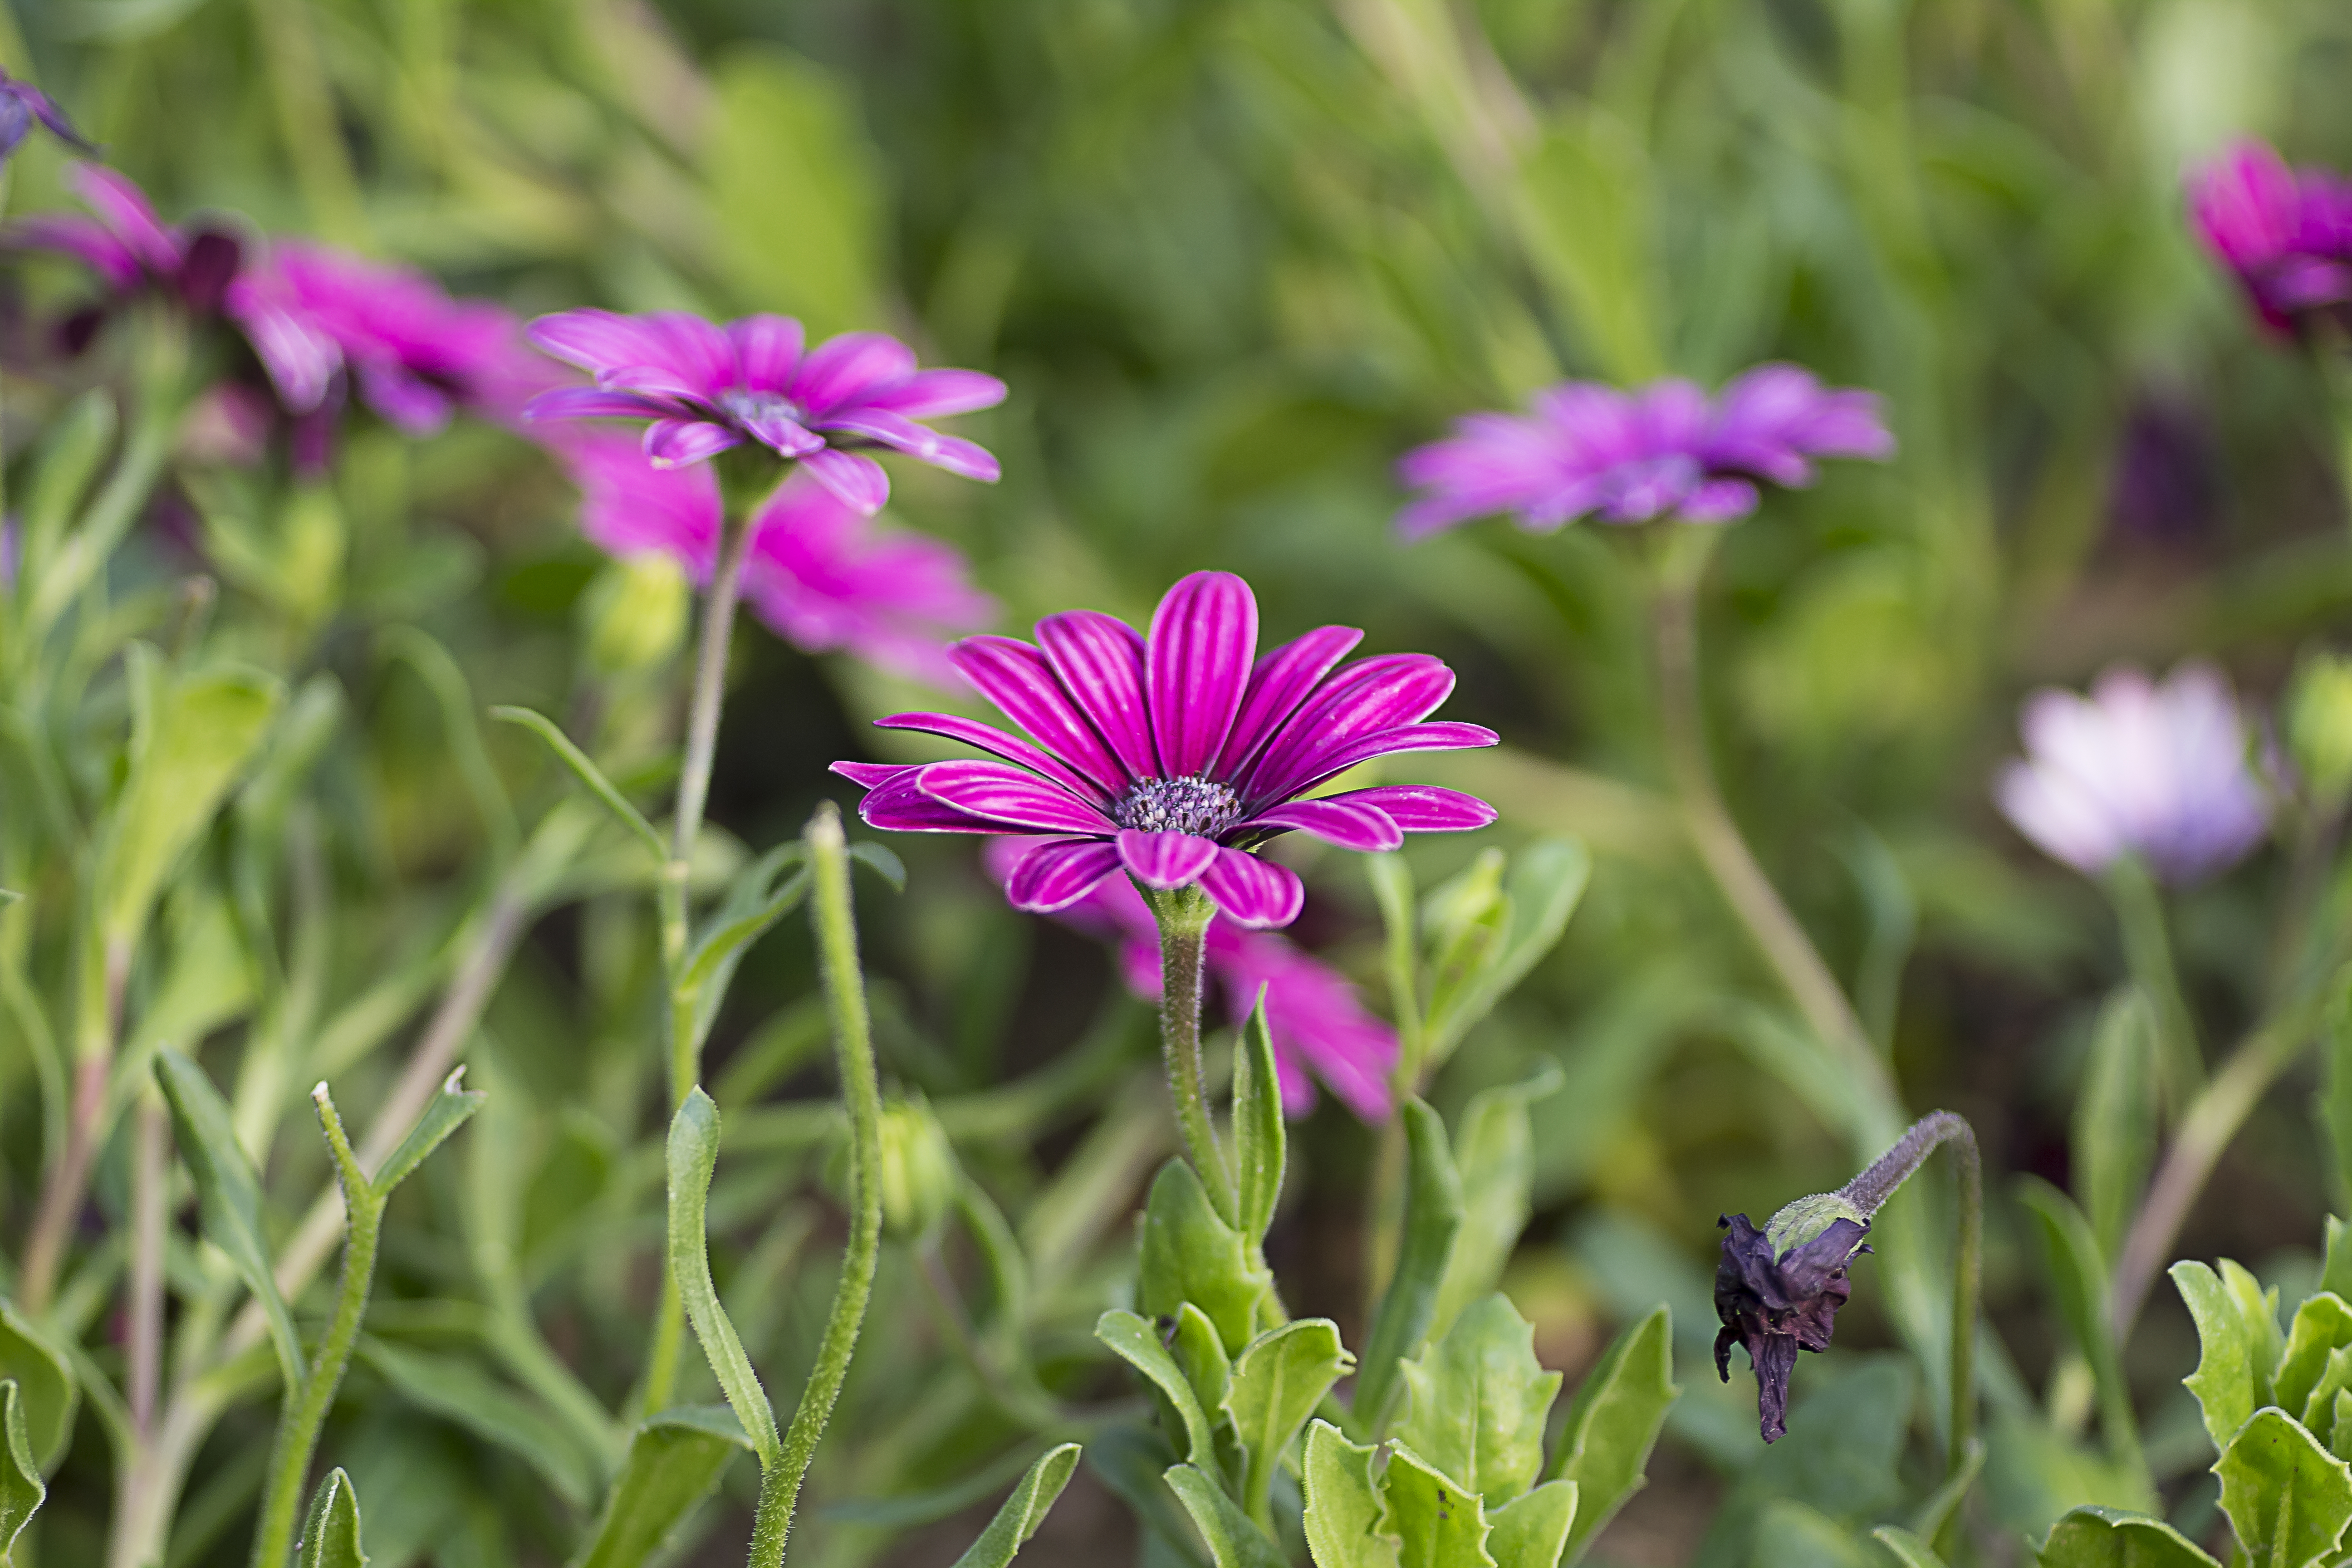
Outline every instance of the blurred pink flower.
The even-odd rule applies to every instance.
[[[1453,437],[1412,450],[1398,464],[1402,482],[1426,492],[1401,510],[1396,525],[1406,537],[1424,536],[1480,516],[1508,511],[1528,531],[1548,531],[1595,511],[1607,522],[1631,524],[1670,514],[1693,522],[1726,522],[1755,510],[1758,479],[1797,488],[1812,482],[1814,457],[1888,458],[1895,449],[1873,392],[1825,388],[1800,366],[1774,363],[1755,367],[1734,380],[1713,400],[1688,380],[1661,380],[1633,394],[1597,383],[1570,382],[1538,393],[1528,416],[1481,412],[1457,421]]]
[[[1209,926],[1205,950],[1208,973],[1223,993],[1230,1019],[1237,1024],[1247,1016],[1263,989],[1285,1107],[1295,1117],[1312,1110],[1318,1079],[1363,1121],[1382,1121],[1391,1112],[1389,1077],[1398,1050],[1392,1030],[1365,1010],[1348,979],[1282,935],[1243,928],[1221,914]],[[1136,995],[1157,1002],[1161,989],[1160,956],[1156,920],[1134,886],[1124,878],[1112,878],[1078,902],[1056,912],[1055,918],[1118,943],[1123,976]],[[983,862],[1000,883],[1009,879],[1026,852],[1026,843],[1014,837],[989,840]]]
[[[749,605],[778,634],[809,653],[841,649],[885,669],[950,689],[959,684],[945,647],[946,638],[990,624],[996,606],[969,581],[967,563],[952,545],[918,534],[882,532],[806,474],[793,474],[756,514],[742,591]],[[699,582],[714,569],[722,505],[716,479],[707,466],[659,470],[647,464],[636,441],[614,432],[574,431],[550,444],[583,490],[582,528],[588,540],[614,556],[657,551],[679,562]]]
[[[2188,883],[2225,869],[2247,854],[2266,833],[2271,804],[2249,761],[2248,734],[2224,675],[2210,663],[2185,661],[2159,686],[2137,668],[2117,666],[2101,676],[2089,697],[2047,689],[2028,699],[2020,721],[2028,757],[2006,765],[1996,783],[1997,803],[2020,831],[2047,854],[2087,874],[2096,874],[2126,854],[2137,854],[2167,882]]]
[[[2260,141],[2242,140],[2191,174],[2189,184],[2192,218],[2206,245],[2235,275],[2259,315],[2276,331],[2292,334],[2313,314],[2342,312],[2352,300],[2352,184],[2323,170],[2293,171],[2273,149]]]

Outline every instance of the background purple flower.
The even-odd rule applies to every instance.
[[[0,163],[5,163],[38,122],[64,142],[84,153],[95,153],[98,149],[82,138],[53,100],[32,84],[11,77],[5,69],[0,69]]]
[[[932,431],[916,421],[991,407],[1006,395],[995,377],[964,370],[919,370],[911,349],[884,334],[845,333],[807,353],[800,322],[779,315],[751,315],[721,327],[680,311],[628,316],[598,310],[577,310],[540,318],[530,325],[530,339],[548,353],[593,374],[595,386],[559,389],[536,398],[528,412],[534,418],[646,418],[645,453],[658,467],[694,464],[751,439],[801,463],[851,506],[870,516],[888,497],[888,479],[879,465],[851,447],[887,447],[969,478],[994,481],[1001,474],[995,459],[977,444]]]
[[[1568,382],[1538,394],[1528,416],[1482,412],[1459,420],[1451,437],[1409,451],[1397,469],[1403,485],[1426,491],[1400,512],[1396,524],[1406,537],[1424,536],[1476,517],[1509,511],[1529,531],[1549,531],[1593,512],[1608,522],[1628,524],[1672,515],[1692,522],[1723,522],[1747,514],[1758,505],[1757,480],[1798,488],[1812,482],[1814,457],[1887,458],[1895,449],[1873,392],[1826,389],[1801,367],[1776,363],[1755,367],[1730,383],[1713,401],[1694,383],[1669,378],[1631,394],[1599,383]]]
[[[881,668],[950,688],[958,681],[945,645],[946,637],[986,625],[994,618],[995,604],[971,585],[963,556],[946,542],[918,535],[883,533],[810,477],[795,474],[755,514],[743,593],[755,613],[782,637],[809,653],[845,650]],[[707,582],[714,566],[723,512],[717,479],[706,467],[658,470],[646,463],[636,440],[614,433],[574,431],[551,445],[583,490],[582,529],[593,544],[617,557],[655,551],[677,560],[698,582]]]
[[[1353,850],[1393,849],[1408,830],[1462,830],[1485,826],[1496,814],[1475,797],[1430,786],[1377,786],[1312,800],[1297,798],[1357,763],[1391,752],[1491,745],[1497,737],[1479,725],[1422,722],[1452,691],[1453,672],[1431,656],[1393,654],[1338,665],[1362,635],[1349,627],[1324,626],[1255,660],[1257,607],[1247,584],[1229,573],[1200,572],[1181,580],[1160,601],[1148,638],[1115,617],[1090,611],[1063,612],[1038,623],[1039,647],[1003,637],[970,637],[951,650],[958,668],[1036,742],[950,714],[906,713],[878,722],[955,739],[1003,759],[895,766],[837,762],[835,770],[867,789],[860,814],[877,828],[1032,836],[1041,840],[1007,877],[1007,896],[1017,908],[1049,913],[1072,906],[1120,868],[1155,889],[1199,885],[1236,924],[1262,929],[1296,919],[1304,892],[1297,875],[1250,852],[1268,839],[1296,828]]]
[[[1398,1049],[1392,1030],[1362,1006],[1355,988],[1345,977],[1282,935],[1244,929],[1220,914],[1207,928],[1204,953],[1207,969],[1223,992],[1230,1021],[1237,1025],[1249,1014],[1263,989],[1285,1107],[1295,1117],[1312,1110],[1318,1079],[1363,1121],[1384,1121],[1391,1110],[1389,1079]],[[1157,1003],[1163,988],[1157,920],[1131,883],[1111,877],[1055,917],[1119,943],[1121,971],[1136,995]],[[988,843],[984,862],[1002,884],[1029,848],[1024,840],[998,838]]]
[[[2121,666],[2102,675],[2088,698],[2056,689],[2035,693],[2025,704],[2020,723],[2028,756],[2005,767],[1995,786],[2000,807],[2022,834],[2048,854],[2083,872],[2095,874],[2126,854],[2139,854],[2160,878],[2175,883],[2195,880],[2234,865],[2264,836],[2270,801],[2249,763],[2247,732],[2224,676],[2208,662],[2188,661],[2159,686],[2137,669]]]
[[[2189,183],[2192,219],[2208,247],[2234,273],[2259,314],[2273,330],[2290,334],[2315,313],[2341,313],[2352,300],[2352,185],[2323,170],[2292,171],[2275,151],[2260,141],[2243,140],[2193,173]]]

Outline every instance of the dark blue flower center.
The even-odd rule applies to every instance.
[[[1230,786],[1203,776],[1192,775],[1170,779],[1150,778],[1136,781],[1111,806],[1111,816],[1121,826],[1145,832],[1179,832],[1214,838],[1243,816],[1239,797]]]
[[[716,401],[720,409],[736,420],[745,424],[781,417],[799,423],[804,418],[802,409],[791,400],[777,393],[730,388],[719,394]]]

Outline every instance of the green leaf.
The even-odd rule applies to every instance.
[[[2329,1450],[2339,1458],[2352,1458],[2352,1390],[2338,1390],[2334,1398],[2334,1416]]]
[[[2137,1204],[2155,1149],[2158,1079],[2156,1016],[2145,993],[2134,984],[2119,988],[2106,1002],[2100,1014],[2074,1119],[2072,1148],[2075,1181],[2102,1259],[2113,1260]]]
[[[2098,1395],[2108,1451],[2118,1463],[2135,1470],[2143,1469],[2133,1405],[2110,1324],[2106,1274],[2091,1222],[2065,1194],[2045,1182],[2029,1176],[2019,1179],[2018,1196],[2034,1218],[2062,1319],[2092,1370]]]
[[[2352,1203],[2352,1007],[2329,1007],[2321,1045],[2322,1079],[2317,1107],[2333,1158],[2334,1200],[2337,1205]]]
[[[1193,1303],[1184,1302],[1179,1308],[1174,1330],[1169,1340],[1169,1350],[1193,1389],[1204,1413],[1223,1408],[1231,1386],[1233,1365],[1213,1326]]]
[[[339,1468],[331,1471],[315,1490],[298,1549],[298,1568],[365,1568],[368,1559],[362,1546],[362,1521],[353,1489],[347,1474]]]
[[[1122,1423],[1099,1429],[1087,1441],[1085,1457],[1088,1468],[1128,1507],[1141,1527],[1146,1550],[1161,1564],[1183,1564],[1187,1568],[1210,1568],[1195,1531],[1163,1478],[1176,1456],[1159,1426]]]
[[[1567,1548],[1578,1510],[1580,1490],[1574,1481],[1561,1480],[1546,1483],[1516,1499],[1493,1514],[1486,1550],[1501,1568],[1556,1568]]]
[[[1669,1309],[1664,1304],[1619,1333],[1572,1395],[1545,1479],[1567,1479],[1579,1483],[1580,1501],[1566,1555],[1572,1563],[1626,1500],[1644,1484],[1647,1460],[1669,1411],[1682,1391],[1672,1382],[1672,1328]]]
[[[2305,1300],[2298,1308],[2273,1377],[2273,1404],[2290,1413],[2302,1411],[2325,1375],[2331,1352],[2341,1347],[2352,1346],[2352,1306],[2333,1293],[2323,1291]]]
[[[1235,1054],[1233,1092],[1233,1124],[1238,1175],[1238,1216],[1242,1232],[1253,1246],[1262,1243],[1275,1215],[1284,1180],[1286,1131],[1263,990],[1243,1028]]]
[[[1405,1447],[1394,1446],[1379,1488],[1382,1508],[1380,1530],[1398,1540],[1400,1568],[1496,1568],[1496,1561],[1486,1549],[1490,1531],[1479,1497],[1423,1461]]]
[[[2041,1568],[2221,1568],[2217,1561],[2161,1520],[2105,1507],[2085,1506],[2070,1510],[2053,1527],[2035,1559]]]
[[[28,1441],[25,1412],[17,1384],[13,1380],[0,1381],[0,1565],[9,1563],[16,1540],[47,1497],[47,1488]]]
[[[1558,1065],[1547,1062],[1538,1073],[1523,1083],[1494,1087],[1475,1094],[1463,1111],[1455,1140],[1457,1166],[1463,1177],[1465,1215],[1451,1248],[1430,1331],[1433,1336],[1443,1336],[1464,1308],[1496,1288],[1530,1215],[1533,1163],[1529,1106],[1557,1091],[1565,1079]]]
[[[2332,1215],[2325,1221],[2326,1249],[2324,1269],[2318,1288],[2352,1302],[2352,1227]]]
[[[1937,1539],[1975,1485],[1985,1465],[1989,1448],[1981,1437],[1970,1436],[1964,1449],[1960,1466],[1948,1472],[1943,1481],[1911,1514],[1910,1532],[1929,1542]]]
[[[1021,1546],[1034,1533],[1074,1472],[1081,1454],[1080,1444],[1066,1443],[1048,1451],[1029,1467],[1021,1481],[971,1547],[956,1562],[952,1568],[1007,1568]]]
[[[482,1092],[460,1089],[465,1068],[461,1066],[450,1074],[404,1139],[368,1184],[378,1199],[385,1199],[442,1143],[478,1110],[488,1097]]]
[[[673,1408],[641,1423],[631,1436],[626,1457],[606,1499],[599,1527],[584,1552],[574,1560],[577,1568],[638,1568],[659,1553],[698,1503],[710,1493],[731,1458],[751,1447],[730,1409],[724,1405]]]
[[[2200,1342],[2200,1358],[2195,1372],[2182,1382],[2200,1404],[2205,1425],[2217,1450],[2223,1450],[2255,1411],[2254,1366],[2258,1337],[2254,1327],[2245,1321],[2235,1300],[2213,1271],[2201,1262],[2186,1260],[2174,1264],[2168,1273],[2191,1313]]]
[[[734,974],[750,945],[803,900],[810,885],[807,871],[800,869],[779,887],[773,884],[778,874],[805,858],[805,846],[798,839],[776,847],[735,877],[720,907],[715,910],[691,952],[680,984],[683,994],[691,999],[698,1041],[705,1037],[716,1020]]]
[[[219,669],[158,682],[152,710],[135,729],[128,777],[111,818],[96,877],[101,900],[101,936],[111,945],[135,942],[163,880],[210,823],[226,792],[253,753],[278,708],[283,689],[278,680],[258,671]]]
[[[2221,1480],[2221,1507],[2230,1519],[2244,1555],[2264,1568],[2304,1568],[2334,1558],[2352,1516],[2352,1468],[2320,1446],[2305,1429],[2273,1406],[2258,1411],[2230,1443],[2214,1469]]]
[[[115,404],[104,388],[95,388],[79,397],[48,424],[23,503],[23,549],[18,580],[46,599],[43,582],[51,556],[67,531],[113,441],[117,425]]]
[[[719,1301],[710,1270],[706,1233],[708,1196],[719,1147],[719,1118],[716,1106],[698,1087],[690,1091],[673,1120],[667,1148],[668,1194],[667,1244],[671,1270],[700,1343],[727,1398],[759,1456],[763,1471],[775,1466],[782,1447],[772,1409],[732,1323]]]
[[[1191,1165],[1180,1158],[1164,1163],[1150,1188],[1142,1225],[1138,1290],[1138,1309],[1150,1317],[1174,1319],[1181,1303],[1190,1300],[1213,1322],[1229,1356],[1237,1354],[1255,1335],[1259,1308],[1272,1288],[1271,1276],[1241,1235],[1217,1215]]]
[[[1289,1322],[1257,1338],[1234,1364],[1229,1393],[1223,1403],[1247,1458],[1242,1500],[1252,1517],[1264,1517],[1276,1466],[1293,1438],[1335,1383],[1353,1366],[1353,1358],[1344,1348],[1337,1324],[1327,1319],[1306,1319]]]
[[[79,1388],[69,1358],[51,1342],[46,1330],[18,1312],[11,1303],[0,1299],[0,1377],[16,1381],[28,1442],[37,1468],[46,1473],[62,1458],[72,1431],[79,1400]]]
[[[1133,1313],[1114,1308],[1101,1315],[1095,1329],[1096,1337],[1155,1384],[1174,1407],[1185,1431],[1190,1460],[1213,1472],[1216,1465],[1214,1430],[1184,1372],[1161,1342],[1151,1322]]]
[[[510,1452],[529,1464],[558,1495],[575,1508],[584,1508],[593,1500],[594,1461],[539,1401],[495,1380],[475,1360],[362,1339],[360,1352],[365,1361],[410,1403],[440,1416]]]
[[[1752,1550],[1747,1560],[1749,1568],[1883,1568],[1883,1558],[1867,1548],[1846,1526],[1820,1509],[1789,1498],[1775,1498],[1766,1504],[1757,1522]]]
[[[2300,1420],[2321,1443],[2334,1446],[2336,1395],[2352,1386],[2352,1347],[2341,1347],[2329,1351],[2324,1369],[2302,1405]]]
[[[1337,1427],[1318,1419],[1311,1424],[1307,1442],[1303,1483],[1305,1501],[1303,1526],[1315,1568],[1398,1568],[1398,1542],[1380,1532],[1381,1503],[1372,1470],[1376,1449],[1349,1443]]]
[[[553,721],[529,709],[513,706],[495,706],[488,710],[492,718],[529,729],[540,736],[559,759],[607,810],[643,844],[657,863],[667,861],[670,850],[658,833],[593,763]]]
[[[1440,983],[1431,999],[1424,1065],[1430,1070],[1442,1064],[1469,1029],[1486,1016],[1559,942],[1589,882],[1591,857],[1580,839],[1567,837],[1538,839],[1514,858],[1503,888],[1500,927],[1474,964],[1457,984]]]
[[[907,885],[907,871],[903,862],[892,850],[879,842],[866,840],[848,845],[848,855],[852,860],[865,865],[887,882],[894,891],[903,893]]]
[[[2220,1260],[2220,1278],[2249,1331],[2254,1403],[2258,1407],[2274,1403],[2273,1375],[2284,1352],[2284,1337],[2278,1321],[2279,1291],[2274,1286],[2266,1291],[2253,1275],[2231,1258]]]
[[[1507,1298],[1498,1292],[1486,1297],[1464,1312],[1447,1334],[1399,1369],[1411,1398],[1406,1413],[1394,1427],[1394,1435],[1423,1458],[1497,1507],[1528,1491],[1543,1465],[1543,1441],[1548,1413],[1563,1380],[1559,1373],[1546,1371],[1533,1352],[1534,1328],[1519,1315]]]
[[[1407,1141],[1407,1173],[1403,1238],[1395,1272],[1374,1315],[1356,1384],[1353,1417],[1362,1431],[1376,1434],[1384,1426],[1402,1360],[1415,1353],[1428,1332],[1454,1239],[1464,1220],[1464,1194],[1438,1114],[1419,1099],[1410,1099],[1401,1110]]]
[[[1888,1550],[1905,1568],[1947,1568],[1944,1561],[1927,1542],[1906,1530],[1894,1526],[1881,1526],[1872,1531],[1872,1536]]]
[[[227,1256],[266,1314],[287,1388],[299,1387],[307,1371],[299,1336],[276,1283],[261,1222],[261,1201],[257,1179],[234,1135],[229,1108],[200,1068],[184,1054],[167,1047],[158,1053],[153,1071],[172,1112],[179,1149],[196,1184],[201,1224],[205,1236]]]
[[[1290,1568],[1281,1550],[1227,1497],[1209,1474],[1192,1465],[1178,1465],[1168,1468],[1163,1479],[1184,1507],[1209,1549],[1216,1568]]]

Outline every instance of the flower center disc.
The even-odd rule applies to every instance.
[[[746,424],[782,417],[798,423],[803,420],[803,411],[792,401],[776,393],[731,388],[719,394],[716,400],[719,407],[732,417]]]
[[[1166,779],[1151,778],[1136,781],[1113,805],[1110,814],[1122,827],[1147,832],[1175,832],[1214,837],[1241,818],[1240,798],[1230,786],[1203,776],[1194,775]]]

